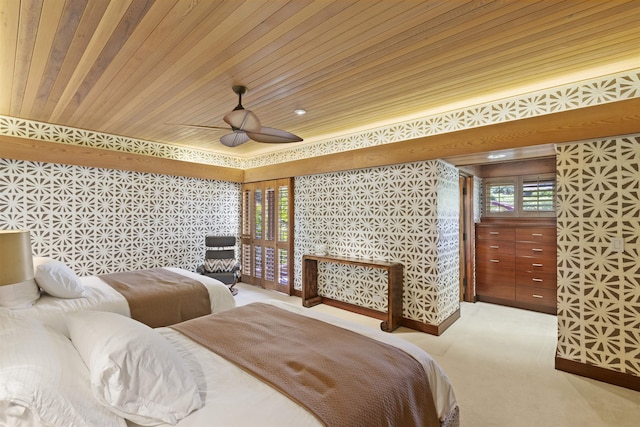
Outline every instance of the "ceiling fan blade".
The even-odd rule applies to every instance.
[[[211,129],[218,130],[220,129],[225,130],[229,130],[229,128],[227,127],[212,126],[200,125],[189,124],[169,123],[165,123],[165,125],[180,126],[186,127],[190,127],[204,129]]]
[[[224,145],[230,147],[235,147],[240,145],[249,141],[249,136],[243,131],[234,131],[233,133],[227,134],[220,138],[220,142]]]
[[[237,109],[239,110],[234,110],[228,113],[224,116],[223,120],[227,123],[233,128],[245,131],[260,132],[261,124],[258,118],[254,113],[249,110],[241,109]]]
[[[265,143],[284,143],[299,142],[304,140],[296,135],[283,130],[267,127],[261,127],[260,132],[246,132],[249,137],[250,138],[255,141]]]

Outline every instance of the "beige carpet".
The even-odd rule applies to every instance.
[[[553,368],[556,342],[556,320],[555,316],[483,303],[462,303],[461,318],[442,335],[437,337],[400,327],[393,333],[423,348],[444,368],[454,386],[461,411],[462,427],[640,427],[640,393],[558,371]],[[270,297],[301,305],[301,299],[240,283],[236,301],[238,306]],[[324,305],[320,305],[311,309],[329,313],[377,328],[381,321]]]

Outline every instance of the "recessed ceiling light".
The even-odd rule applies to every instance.
[[[302,115],[306,114],[306,110],[302,109],[296,109],[295,108],[294,113],[298,115]]]
[[[500,159],[506,157],[506,155],[504,154],[491,154],[493,155],[488,155],[487,158],[490,159],[494,160],[495,159]]]

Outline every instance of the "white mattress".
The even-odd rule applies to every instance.
[[[121,314],[130,317],[129,307],[125,298],[110,286],[96,276],[86,276],[80,278],[85,288],[85,296],[81,298],[67,299],[52,297],[44,292],[32,307],[16,310],[0,308],[0,320],[3,316],[10,318],[26,318],[40,321],[69,336],[64,318],[64,313],[85,310],[107,311]],[[235,301],[233,296],[226,285],[215,279],[182,269],[170,267],[165,267],[166,269],[192,278],[202,283],[208,290],[211,303],[211,309],[213,313],[219,312],[235,307]]]
[[[227,426],[242,427],[295,425],[296,427],[319,426],[319,421],[302,407],[266,384],[186,337],[170,328],[159,328],[158,330],[178,351],[188,364],[198,382],[205,406],[178,422],[177,427]],[[434,397],[436,409],[441,420],[457,405],[453,390],[446,375],[430,356],[420,348],[395,336],[335,317],[279,301],[270,300],[265,301],[281,308],[345,328],[397,347],[410,354],[423,365],[427,374]],[[133,423],[127,423],[131,426],[138,426]]]

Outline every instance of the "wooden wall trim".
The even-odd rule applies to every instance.
[[[555,369],[604,382],[610,384],[638,391],[640,391],[640,377],[635,376],[591,365],[556,357],[555,360]]]
[[[522,161],[504,162],[500,163],[488,164],[480,166],[480,173],[478,176],[481,178],[489,178],[515,176],[537,175],[544,174],[555,174],[556,170],[556,161],[555,157],[540,159],[540,158]]]
[[[209,165],[150,156],[67,144],[48,142],[30,139],[5,136],[0,136],[0,158],[63,164],[132,171],[217,180],[241,183],[244,179],[244,171],[239,169]]]
[[[621,101],[470,129],[383,145],[259,167],[244,170],[94,148],[0,135],[0,157],[14,159],[69,164],[209,179],[215,179],[243,183],[406,163],[506,149],[554,143],[562,143],[640,133],[640,97]]]
[[[448,317],[444,321],[437,325],[429,324],[406,318],[403,317],[401,325],[415,330],[437,336],[441,335],[445,331],[456,321],[461,317],[460,309],[458,309]]]
[[[400,325],[405,327],[433,335],[439,336],[455,322],[460,318],[460,311],[459,309],[438,325],[433,325],[410,319],[403,317]],[[322,303],[330,306],[366,316],[381,320],[387,320],[387,314],[382,312],[365,307],[361,307],[353,304],[325,297],[322,297]],[[299,296],[303,296],[301,292],[298,292]],[[297,295],[295,291],[293,295]]]
[[[245,182],[250,182],[294,176],[300,176],[428,160],[505,149],[554,143],[562,143],[630,134],[640,133],[640,98],[616,102],[475,128],[399,142],[260,167],[245,169]]]

